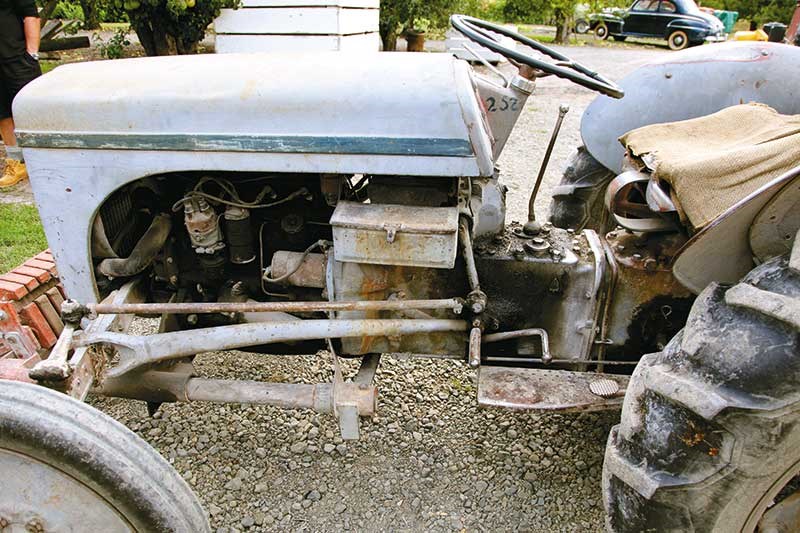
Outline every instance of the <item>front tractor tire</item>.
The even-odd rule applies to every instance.
[[[668,38],[668,44],[670,49],[674,51],[678,51],[687,48],[690,44],[689,38],[685,31],[681,30],[676,30],[671,33]]]
[[[128,532],[210,532],[204,510],[189,486],[164,458],[144,441],[117,421],[97,410],[67,396],[36,385],[0,380],[0,468],[4,486],[0,493],[0,531],[94,531],[107,533]]]
[[[660,353],[644,356],[632,376],[621,415],[621,423],[610,432],[603,471],[603,489],[608,528],[612,531],[695,531],[712,532],[754,531],[768,506],[788,495],[782,490],[800,471],[800,269],[785,257],[769,261],[752,270],[738,285],[728,288],[712,283],[696,300],[685,327]],[[795,242],[795,253],[800,259],[800,242]]]

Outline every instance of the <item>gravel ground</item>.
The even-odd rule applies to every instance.
[[[92,399],[93,404],[129,426],[167,457],[198,493],[217,532],[250,531],[387,531],[602,531],[603,515],[599,488],[604,444],[618,413],[566,415],[541,415],[477,409],[475,401],[475,373],[460,362],[384,359],[376,377],[380,392],[380,415],[362,424],[362,440],[343,444],[332,417],[303,412],[285,412],[270,407],[202,404],[164,405],[153,419],[147,416],[144,403],[117,399]],[[503,181],[509,188],[509,220],[524,220],[528,196],[561,102],[571,105],[537,204],[541,219],[549,207],[549,191],[557,182],[564,164],[580,141],[578,127],[582,111],[595,94],[557,78],[542,78],[500,160]],[[230,352],[201,355],[195,362],[200,376],[291,382],[328,382],[332,376],[327,354],[294,358],[270,357]],[[563,49],[571,56],[616,80],[664,51],[649,49],[585,47]],[[153,328],[153,322],[137,321],[136,328]]]

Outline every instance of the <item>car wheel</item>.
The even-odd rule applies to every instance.
[[[575,32],[579,34],[584,34],[588,33],[590,29],[590,25],[588,21],[584,19],[578,19],[575,24]]]
[[[624,402],[620,423],[610,433],[603,471],[603,488],[608,530],[616,532],[649,531],[713,532],[798,531],[795,527],[773,529],[770,524],[797,500],[797,479],[800,463],[800,276],[785,257],[768,261],[752,270],[740,283],[730,288],[711,283],[695,302],[685,327],[660,353],[643,356],[632,376]],[[800,239],[795,244],[795,253],[799,253]]]
[[[106,533],[129,532],[210,532],[205,512],[189,486],[175,469],[147,443],[123,425],[98,410],[69,397],[38,385],[0,380],[0,470],[3,480],[3,489],[0,493],[0,531],[93,531]]]
[[[600,22],[595,28],[594,32],[596,37],[602,40],[606,40],[609,36],[608,26],[604,22]]]
[[[620,42],[624,42],[627,38],[627,36],[621,35],[614,35],[613,38],[616,41]]]
[[[683,30],[678,30],[671,33],[668,38],[668,44],[670,49],[675,51],[679,50],[683,50],[689,46],[689,40],[687,35]]]

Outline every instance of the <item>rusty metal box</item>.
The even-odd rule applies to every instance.
[[[427,207],[381,204],[369,204],[341,201],[337,205],[330,222],[333,227],[334,249],[335,259],[344,262],[438,268],[453,268],[457,251],[458,207]]]

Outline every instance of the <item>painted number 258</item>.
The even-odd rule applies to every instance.
[[[496,97],[489,97],[486,99],[487,109],[488,112],[505,111],[509,110],[513,111],[517,111],[518,107],[518,98],[511,98],[504,96],[500,99],[499,106]]]

